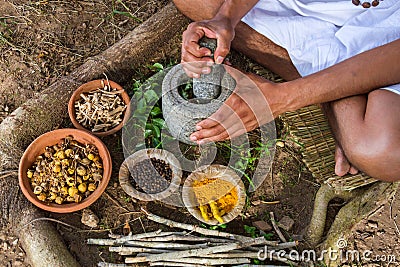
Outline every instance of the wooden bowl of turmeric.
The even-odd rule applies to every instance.
[[[189,212],[197,219],[209,225],[216,225],[228,223],[241,213],[245,203],[245,187],[240,177],[230,168],[222,165],[210,165],[200,167],[190,174],[185,181],[182,191],[182,198],[185,205]]]

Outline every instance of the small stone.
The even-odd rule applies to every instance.
[[[294,224],[294,220],[287,216],[284,216],[278,223],[279,227],[288,232],[293,229]]]
[[[0,240],[4,240],[8,237],[7,236],[5,233],[1,232],[0,235]]]
[[[295,241],[303,241],[304,240],[304,236],[302,235],[292,235],[292,239]]]
[[[264,221],[256,221],[251,224],[258,229],[258,230],[266,232],[270,232],[272,230],[272,226],[268,223]]]
[[[98,226],[99,220],[98,216],[92,212],[89,208],[83,210],[82,215],[81,222],[85,225],[94,228]]]
[[[257,206],[261,204],[261,200],[257,200],[250,202],[253,204],[251,205]]]
[[[280,141],[278,141],[277,143],[276,141],[276,146],[283,148],[285,146],[284,142]]]
[[[378,227],[378,223],[374,221],[368,221],[368,226],[371,228],[377,229]]]
[[[6,242],[4,242],[3,245],[3,250],[6,251],[9,249],[9,244]]]
[[[19,260],[15,260],[12,266],[23,266],[23,262]]]
[[[19,239],[18,238],[16,239],[12,242],[12,246],[16,246],[18,243]]]

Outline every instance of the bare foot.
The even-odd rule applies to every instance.
[[[339,147],[341,146],[336,145],[335,156],[335,162],[336,160],[335,169],[335,173],[339,176],[343,176],[347,174],[348,173],[353,174],[353,175],[358,173],[358,169],[351,165],[350,163],[344,154],[343,150]]]

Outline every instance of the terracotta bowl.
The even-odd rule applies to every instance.
[[[67,213],[77,211],[86,208],[97,200],[105,190],[111,177],[112,167],[112,161],[108,149],[99,138],[85,131],[66,128],[68,129],[60,129],[48,132],[40,136],[31,143],[25,151],[19,163],[19,184],[23,193],[31,203],[44,210],[59,213]],[[80,143],[85,144],[92,144],[97,147],[101,159],[103,164],[103,176],[101,181],[97,188],[89,196],[78,203],[68,203],[64,204],[48,203],[43,202],[37,199],[36,195],[33,193],[27,173],[28,169],[32,166],[38,156],[44,153],[46,146],[51,146],[56,144],[63,140],[66,136],[71,136]]]
[[[94,80],[80,86],[79,88],[75,90],[70,99],[68,105],[68,113],[71,121],[74,126],[78,129],[88,131],[95,135],[100,137],[110,135],[115,133],[121,129],[126,121],[129,119],[129,110],[130,98],[127,92],[125,92],[121,86],[113,81],[108,81],[113,89],[115,88],[122,91],[121,93],[121,97],[127,107],[124,112],[124,117],[121,123],[115,127],[107,131],[99,132],[93,132],[89,129],[86,128],[77,121],[75,111],[75,102],[82,98],[79,96],[83,93],[87,93],[102,87],[102,81],[106,83],[106,80]]]
[[[241,179],[233,170],[228,167],[221,165],[213,164],[215,165],[204,166],[200,167],[191,173],[187,178],[184,183],[182,191],[182,198],[185,206],[188,210],[195,218],[204,223],[210,225],[218,225],[222,224],[214,218],[212,218],[207,221],[203,218],[198,207],[199,205],[193,190],[193,182],[197,180],[201,180],[205,178],[215,178],[224,180],[229,182],[233,184],[236,189],[238,196],[238,200],[235,206],[231,211],[221,217],[224,221],[223,224],[227,223],[231,221],[239,215],[240,215],[245,204],[246,194],[245,188],[243,183]]]
[[[123,163],[120,168],[119,175],[119,181],[122,188],[127,194],[136,199],[144,201],[149,201],[160,200],[164,199],[168,197],[172,194],[178,191],[181,181],[182,176],[182,172],[180,164],[177,158],[170,152],[166,150],[160,149],[149,148],[140,150],[129,156]],[[149,159],[153,157],[164,161],[169,164],[172,171],[172,178],[168,188],[161,192],[152,194],[153,193],[147,193],[136,190],[130,181],[130,175],[131,177],[130,168],[134,167],[138,163],[144,160]]]

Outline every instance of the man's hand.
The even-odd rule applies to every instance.
[[[212,19],[214,20],[209,20],[191,23],[183,34],[181,62],[190,62],[190,64],[185,64],[185,70],[188,76],[198,78],[202,74],[207,74],[212,70],[208,67],[215,63],[220,64],[223,62],[230,50],[231,43],[234,37],[234,28],[229,19]],[[217,47],[214,55],[214,59],[210,57],[211,51],[207,48],[199,46],[198,41],[204,36],[210,38],[217,39]]]
[[[227,70],[236,81],[236,87],[233,93],[217,111],[208,118],[198,123],[196,127],[198,130],[191,135],[191,140],[196,141],[200,144],[212,141],[219,141],[232,138],[254,129],[274,119],[273,112],[272,114],[265,92],[272,96],[277,89],[277,85],[263,78],[253,74],[244,74],[230,67],[224,66]]]

